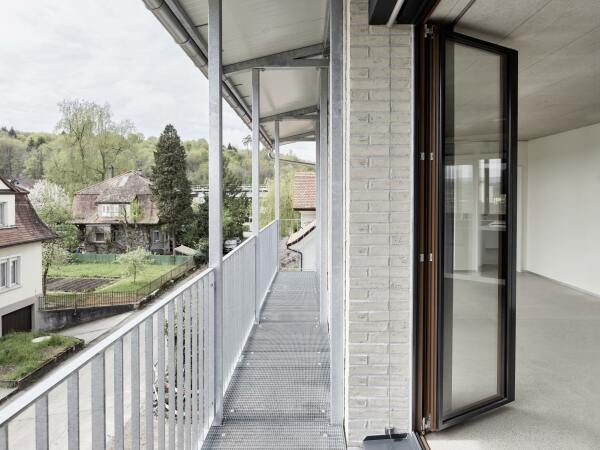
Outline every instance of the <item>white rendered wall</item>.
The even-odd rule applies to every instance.
[[[530,271],[600,296],[600,123],[562,133],[529,141],[527,148],[527,208],[526,269]]]
[[[19,256],[21,257],[21,274],[20,276],[21,286],[4,290],[0,290],[0,310],[23,300],[32,298],[42,293],[42,260],[41,243],[37,242],[4,248],[0,248],[0,258]]]

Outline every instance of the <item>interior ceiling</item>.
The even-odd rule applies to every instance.
[[[323,43],[326,21],[327,0],[228,0],[222,2],[223,16],[222,56],[224,65],[230,64],[307,46]],[[318,100],[318,70],[314,68],[302,68],[286,69],[279,68],[262,70],[260,75],[261,101],[260,113],[262,117],[310,106],[316,105]],[[207,0],[179,0],[180,3],[203,38],[207,41],[208,4]],[[250,69],[227,75],[248,106],[251,106],[252,90]],[[315,130],[314,120],[280,122],[280,138],[282,138]],[[265,123],[263,128],[273,140],[273,123]]]
[[[519,52],[519,139],[528,140],[600,122],[600,0],[441,0],[431,17],[432,21],[449,24],[457,21],[455,31],[515,49]]]

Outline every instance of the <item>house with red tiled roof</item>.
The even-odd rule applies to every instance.
[[[0,336],[12,331],[29,331],[37,327],[36,312],[35,306],[37,297],[42,293],[42,242],[56,238],[56,234],[45,225],[36,213],[28,198],[28,190],[9,182],[6,178],[0,177]]]
[[[301,228],[290,236],[286,244],[287,248],[298,254],[300,259],[300,267],[302,271],[316,271],[317,250],[316,225],[316,176],[314,172],[298,172],[294,174],[293,191],[293,209],[300,212],[301,220]]]
[[[152,200],[151,181],[138,171],[128,171],[83,189],[75,193],[72,207],[73,223],[79,227],[84,237],[83,243],[86,251],[103,253],[108,252],[121,252],[129,248],[141,247],[158,254],[169,253],[170,240],[168,234],[162,230],[159,222],[158,209]]]

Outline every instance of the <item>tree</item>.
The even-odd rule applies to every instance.
[[[0,137],[0,174],[8,177],[11,176],[16,176],[20,175],[23,169],[23,164],[26,154],[26,144],[23,142],[17,139],[9,137]]]
[[[129,251],[132,245],[129,239],[129,225],[133,225],[137,231],[137,224],[140,219],[142,215],[142,211],[140,203],[136,197],[131,203],[127,209],[127,205],[121,205],[120,210],[120,217],[123,223],[126,243],[126,250]]]
[[[46,295],[47,278],[48,272],[51,266],[64,264],[68,262],[69,257],[68,253],[63,246],[60,240],[48,241],[42,243],[42,267],[43,271],[42,284],[42,289],[43,295]]]
[[[72,219],[71,205],[71,201],[68,195],[62,187],[54,183],[44,180],[39,180],[34,186],[29,195],[29,199],[41,220],[60,236],[58,242],[44,243],[43,246],[50,245],[54,246],[59,245],[66,251],[68,249],[73,250],[79,245],[79,232],[76,226],[70,223]],[[56,250],[52,250],[50,254],[56,254]]]
[[[133,277],[133,283],[135,283],[137,274],[141,267],[148,262],[149,256],[147,252],[143,248],[139,247],[136,249],[128,252],[117,257],[116,262],[125,266],[126,270],[126,274]]]
[[[192,199],[191,188],[186,171],[186,155],[185,150],[173,125],[169,124],[165,128],[158,141],[154,155],[155,164],[152,169],[152,188],[153,198],[159,211],[159,219],[168,229],[172,241],[173,255],[175,252],[176,243],[179,242],[185,230],[185,226],[190,223],[192,212]]]
[[[252,142],[252,137],[251,135],[247,135],[242,139],[242,143],[247,150]]]
[[[290,171],[286,171],[281,174],[280,187],[280,236],[289,236],[299,228],[300,216],[300,212],[293,210],[293,178],[294,172]],[[273,178],[267,181],[268,191],[265,203],[261,209],[261,227],[266,226],[275,216],[275,186]]]

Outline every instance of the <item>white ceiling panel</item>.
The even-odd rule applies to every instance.
[[[475,0],[457,24],[456,31],[518,50],[519,54],[519,137],[526,140],[556,133],[600,122],[600,0]],[[442,0],[432,17],[442,22],[452,22],[460,13],[457,0]]]
[[[226,65],[294,49],[322,43],[324,36],[327,0],[223,0],[223,64]],[[314,68],[270,69],[261,71],[261,117],[314,105],[318,102],[318,71]],[[203,38],[207,39],[208,4],[207,0],[178,0]],[[247,105],[251,107],[251,71],[231,73],[228,77]],[[280,134],[282,138],[314,130],[313,121],[290,121],[280,123]],[[273,138],[273,124],[264,124],[263,129]]]

